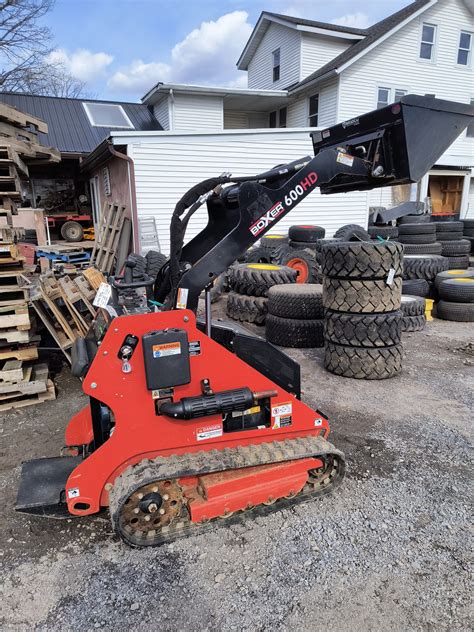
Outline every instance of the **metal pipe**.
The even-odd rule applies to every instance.
[[[205,288],[205,329],[207,337],[211,337],[212,325],[211,301],[211,287],[210,285]]]

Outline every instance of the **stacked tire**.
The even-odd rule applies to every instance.
[[[289,228],[289,244],[291,247],[299,250],[308,248],[315,251],[315,244],[321,239],[325,238],[325,230],[323,227],[312,225],[294,225]]]
[[[468,240],[471,245],[470,250],[470,254],[474,254],[474,219],[466,219],[462,221],[463,225],[463,239]]]
[[[398,241],[404,245],[404,249],[405,255],[416,255],[420,254],[433,255],[442,255],[442,248],[441,244],[437,242],[436,226],[432,223],[422,222],[424,223],[411,223],[401,224],[398,228],[399,233],[398,237]]]
[[[297,272],[287,267],[274,264],[260,263],[244,263],[232,266],[228,272],[228,283],[230,290],[227,299],[227,315],[234,320],[264,325],[267,312],[267,297],[269,289],[275,285],[296,283]]]
[[[402,332],[414,332],[423,330],[426,324],[425,307],[425,300],[423,297],[406,295],[402,295],[401,300],[402,324]]]
[[[373,240],[378,240],[382,239],[384,240],[389,239],[396,240],[399,235],[399,229],[397,226],[387,225],[373,225],[368,227],[368,233]]]
[[[442,221],[432,223],[436,229],[437,242],[441,244],[441,254],[448,259],[449,269],[467,269],[469,266],[469,256],[471,249],[472,242],[468,239],[464,239],[463,232],[465,230],[463,221]]]
[[[311,348],[324,346],[324,312],[322,300],[322,286],[318,284],[273,285],[268,292],[268,312],[265,325],[266,331],[266,339],[270,342],[279,346],[297,348]]]
[[[438,293],[440,299],[436,306],[436,316],[441,319],[453,321],[468,322],[474,322],[474,269],[470,269],[463,272],[457,271],[457,275],[449,275],[449,273],[445,273],[437,277],[436,281]]]
[[[447,258],[440,255],[417,254],[415,255],[404,255],[403,262],[403,294],[413,295],[425,297],[432,295],[435,279],[437,274],[449,269],[449,262]]]
[[[324,276],[323,287],[323,303],[325,310],[325,356],[324,363],[327,370],[337,375],[359,379],[384,379],[394,376],[401,370],[403,352],[401,342],[402,323],[401,302],[403,246],[396,242],[375,243],[358,241],[328,244],[323,247],[322,271]]]

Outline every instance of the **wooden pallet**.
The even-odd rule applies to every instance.
[[[107,282],[105,277],[98,269],[91,267],[83,271],[83,275],[86,279],[90,286],[91,286],[96,293],[102,283]]]
[[[0,361],[3,360],[14,359],[24,361],[30,361],[38,359],[38,350],[37,346],[29,344],[28,345],[28,341],[25,346],[23,346],[16,348],[10,347],[0,348]]]
[[[6,380],[0,381],[0,400],[4,400],[21,396],[42,393],[47,390],[48,372],[48,368],[47,364],[39,363],[41,364],[23,363],[19,362],[19,367],[16,367],[15,379],[7,381]],[[13,369],[9,372],[14,375]],[[19,361],[10,361],[14,363]]]
[[[40,336],[37,336],[33,331],[29,330],[19,330],[15,327],[6,327],[4,328],[0,328],[0,348],[6,345],[17,344],[32,344],[40,341]]]
[[[17,409],[56,399],[55,387],[52,381],[48,379],[46,386],[46,391],[41,393],[26,395],[18,394],[13,398],[7,400],[0,404],[0,412],[5,412],[12,409]]]
[[[50,308],[61,323],[66,332],[69,329],[68,333],[74,340],[77,335],[81,336],[86,334],[89,325],[82,317],[76,306],[70,303],[57,279],[51,276],[46,276],[41,279],[40,285],[43,298],[48,304]]]
[[[32,324],[27,306],[2,306],[0,309],[0,329],[11,328],[15,328],[20,331],[28,330],[31,328]]]
[[[70,277],[65,276],[58,279],[58,282],[62,292],[64,299],[75,313],[86,333],[89,326],[88,320],[81,314],[81,309],[84,305],[92,316],[95,316],[95,309],[88,300],[84,298],[78,287]]]
[[[0,243],[10,244],[20,240],[24,238],[25,234],[25,228],[18,228],[11,226],[4,226],[0,228]]]
[[[111,273],[112,271],[117,248],[125,216],[125,206],[114,203],[105,203],[103,208],[101,222],[96,241],[91,257],[91,264],[100,271],[106,273]]]

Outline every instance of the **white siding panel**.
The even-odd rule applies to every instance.
[[[332,37],[325,37],[321,35],[302,33],[301,46],[301,57],[300,80],[302,80],[323,66],[345,50],[353,43],[349,40],[345,40]]]
[[[153,110],[155,118],[156,118],[165,131],[170,129],[169,111],[169,107],[168,96],[167,98],[162,99],[158,104],[154,106]]]
[[[260,112],[248,112],[248,119],[249,123],[248,125],[249,129],[257,129],[268,128],[269,126],[268,114]]]
[[[248,66],[248,87],[254,89],[285,89],[290,85],[299,81],[300,75],[300,32],[278,24],[272,23],[267,30]],[[280,47],[280,80],[273,83],[273,63],[272,52]]]
[[[376,108],[377,86],[403,89],[416,94],[434,94],[439,98],[469,103],[474,97],[473,60],[470,67],[457,66],[456,59],[459,42],[460,29],[474,31],[474,17],[462,0],[441,0],[437,4],[413,20],[398,32],[379,45],[341,73],[340,79],[338,120],[343,121]],[[474,162],[474,142],[463,133],[437,163],[445,165],[471,166]],[[419,51],[420,29],[423,21],[438,25],[437,40],[434,63],[418,59]]]
[[[308,127],[308,104],[306,96],[299,99],[293,103],[288,106],[287,126],[293,128],[304,127]]]
[[[215,131],[223,129],[223,99],[220,97],[201,95],[189,95],[177,94],[173,96],[172,107],[172,129],[177,132],[190,131],[204,131],[206,130]]]
[[[275,165],[290,161],[312,153],[312,147],[308,130],[300,131],[281,130],[273,132],[252,132],[191,135],[158,134],[148,137],[141,136],[139,142],[130,141],[129,151],[134,159],[138,216],[155,215],[158,227],[160,242],[165,253],[169,253],[169,225],[172,212],[177,201],[191,186],[204,179],[226,171],[241,175],[255,174]],[[341,225],[349,223],[367,225],[367,191],[323,196],[317,190],[302,202],[277,225],[275,232],[286,230],[294,223],[323,225],[330,237]],[[206,224],[206,212],[203,208],[193,218],[186,235],[187,239],[196,235]]]
[[[315,91],[319,93],[319,115],[318,126],[323,127],[328,127],[336,123],[337,113],[338,80],[337,78],[317,88]],[[288,127],[305,127],[309,125],[308,116],[308,103],[309,93],[302,96],[288,107],[288,119],[287,123]]]
[[[243,112],[230,111],[224,110],[224,129],[245,129],[249,128],[249,122],[247,113]]]
[[[468,203],[468,207],[467,212],[465,216],[466,219],[474,219],[474,172],[472,173],[469,191]]]

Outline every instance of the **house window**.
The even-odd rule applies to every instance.
[[[470,62],[471,49],[472,41],[472,34],[467,32],[461,32],[460,37],[458,53],[457,62],[460,65],[468,66]]]
[[[474,122],[467,127],[467,131],[466,133],[467,137],[474,137]],[[470,103],[473,107],[474,105],[474,99],[471,99]]]
[[[269,113],[269,127],[274,128],[278,127],[281,128],[285,128],[287,119],[287,108],[285,107],[277,111],[273,111]]]
[[[134,126],[121,105],[117,104],[90,102],[83,102],[83,106],[91,125],[97,127],[106,127],[111,129],[120,128],[127,128],[134,129]]]
[[[419,57],[426,60],[432,60],[433,58],[434,49],[436,32],[436,26],[432,24],[424,23],[423,22],[422,29],[420,48],[420,52]]]
[[[280,48],[279,48],[272,52],[272,58],[273,78],[273,82],[277,82],[280,78]]]
[[[405,90],[399,89],[395,89],[394,96],[394,102],[398,102],[403,96],[407,94],[407,91]]]
[[[277,113],[276,111],[272,111],[269,115],[269,127],[272,128],[276,128],[277,126]]]
[[[316,94],[309,97],[308,119],[309,127],[318,127],[319,100],[319,94]]]
[[[379,89],[378,87],[377,100],[377,109],[379,109],[387,106],[390,102],[390,95],[391,89],[389,88],[380,87]]]
[[[279,109],[279,121],[278,126],[281,128],[286,128],[287,124],[287,109],[286,107]]]

